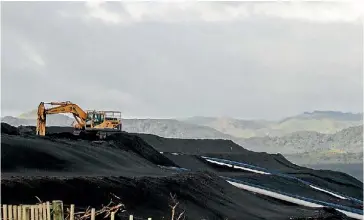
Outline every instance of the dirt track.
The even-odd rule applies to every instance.
[[[315,210],[290,204],[241,190],[229,184],[217,176],[227,176],[279,190],[283,190],[299,195],[348,206],[354,206],[351,202],[341,200],[327,194],[318,192],[294,181],[274,176],[266,176],[243,171],[238,171],[209,164],[199,157],[202,155],[229,159],[275,170],[307,180],[321,186],[362,200],[363,192],[362,183],[350,176],[338,172],[316,171],[294,165],[281,156],[250,152],[230,141],[218,140],[188,140],[166,139],[151,135],[125,133],[111,136],[105,143],[94,143],[88,140],[72,139],[68,133],[57,134],[58,130],[66,133],[68,128],[50,128],[48,137],[37,137],[32,134],[19,134],[17,128],[2,124],[2,147],[1,151],[2,167],[2,203],[27,203],[36,202],[35,195],[44,200],[60,199],[67,203],[75,203],[80,206],[90,205],[98,207],[109,202],[111,192],[120,197],[125,204],[128,211],[138,216],[151,216],[156,219],[169,218],[170,212],[168,205],[170,192],[175,193],[181,203],[180,208],[186,210],[187,219],[263,219],[286,219],[292,216],[300,217],[317,216],[319,212]],[[191,169],[191,172],[180,172],[160,167],[179,167]],[[336,219],[342,219],[339,214],[334,214],[321,210],[327,216],[336,216]],[[170,153],[182,153],[188,155],[174,155]]]

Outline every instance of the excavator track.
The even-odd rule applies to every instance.
[[[87,130],[74,130],[73,134],[77,136],[82,136],[90,138],[99,140],[103,140],[107,138],[106,137],[112,134],[119,133],[123,132],[121,130],[111,129],[89,129]]]

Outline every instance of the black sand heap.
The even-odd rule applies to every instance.
[[[248,151],[230,141],[220,140],[184,140],[163,138],[152,135],[123,133],[111,136],[104,142],[96,142],[83,138],[75,138],[68,133],[68,128],[49,128],[46,138],[35,136],[34,127],[17,128],[1,123],[2,197],[3,204],[37,203],[35,196],[48,201],[56,199],[63,200],[65,204],[73,203],[80,207],[92,206],[96,208],[109,202],[112,194],[118,196],[125,205],[128,213],[141,217],[151,217],[155,219],[170,219],[170,194],[174,194],[179,202],[178,212],[185,211],[186,219],[280,219],[318,217],[322,219],[350,219],[341,213],[331,209],[315,209],[293,204],[240,189],[230,184],[219,176],[224,176],[287,193],[353,208],[362,208],[357,203],[335,197],[327,193],[318,191],[293,179],[288,179],[278,175],[264,175],[207,163],[201,156],[222,158],[253,165],[285,174],[313,183],[317,186],[361,200],[363,196],[362,182],[346,174],[329,171],[319,171],[297,166],[289,162],[282,155],[273,155]],[[187,168],[187,172],[176,168]]]

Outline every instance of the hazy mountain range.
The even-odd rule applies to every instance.
[[[213,128],[206,126],[199,125],[188,123],[174,119],[122,119],[123,126],[123,130],[130,132],[141,133],[148,133],[153,134],[164,137],[181,138],[188,138],[223,139],[234,139],[234,137],[228,134],[223,133]],[[18,117],[6,116],[1,119],[1,121],[9,124],[14,126],[18,126],[23,125],[23,126],[30,125],[35,126],[36,124],[37,113],[36,109],[31,111],[20,115]],[[55,115],[47,115],[47,126],[72,126],[74,119],[66,115],[60,114]]]
[[[321,152],[330,151],[332,154],[337,153],[359,153],[363,151],[363,124],[358,126],[350,127],[337,132],[333,134],[326,134],[310,131],[302,131],[296,132],[280,137],[257,137],[245,139],[240,139],[240,145],[249,149],[254,149],[257,151],[263,151],[273,153],[279,152],[285,154],[312,152]]]
[[[194,117],[182,119],[123,119],[123,130],[130,132],[145,133],[153,134],[164,137],[175,138],[226,139],[232,140],[247,149],[255,151],[262,151],[270,153],[281,153],[295,161],[302,163],[314,163],[315,160],[343,162],[362,162],[363,148],[363,114],[346,113],[331,111],[315,111],[313,112],[307,112],[278,121],[252,120],[244,120],[231,118],[215,117]],[[15,117],[7,116],[0,120],[14,126],[25,125],[36,125],[36,111],[34,110]],[[70,126],[75,120],[65,115],[59,114],[57,115],[47,115],[47,126]]]
[[[311,131],[326,134],[332,134],[343,129],[363,124],[363,113],[346,113],[334,111],[315,111],[313,112],[307,112],[294,116],[285,118],[279,121],[255,120],[246,120],[224,117],[207,117],[199,116],[182,119],[123,119],[123,126],[126,131],[140,132],[145,133],[151,133],[166,137],[187,138],[246,138],[271,136],[269,137],[284,136],[295,132],[304,131]],[[15,125],[26,124],[30,124],[35,125],[36,115],[36,110],[24,113],[16,117],[7,116],[1,119],[5,122],[10,122]],[[66,115],[59,114],[57,115],[47,115],[47,125],[71,126],[74,119]]]
[[[306,112],[296,116],[284,118],[283,120],[277,121],[255,120],[244,120],[229,118],[199,117],[194,117],[186,119],[183,121],[190,123],[214,128],[219,131],[236,137],[247,138],[252,137],[275,136],[281,136],[299,131],[314,131],[327,134],[334,133],[343,129],[354,126],[363,124],[363,114],[361,113],[356,114],[331,111],[315,111],[313,112]]]

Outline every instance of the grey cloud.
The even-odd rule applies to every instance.
[[[317,23],[270,17],[253,16],[243,21],[215,22],[182,22],[170,23],[146,21],[128,25],[109,25],[100,21],[83,19],[88,9],[81,3],[42,2],[34,3],[7,2],[3,4],[2,21],[2,112],[23,111],[36,107],[40,101],[69,100],[77,103],[86,108],[117,109],[128,115],[159,117],[167,116],[222,115],[245,118],[276,118],[311,110],[322,109],[362,112],[362,65],[362,29],[360,23]],[[44,62],[44,66],[37,64],[32,55],[41,57]],[[28,50],[24,50],[24,45],[28,45]]]
[[[239,21],[244,20],[253,16],[282,18],[318,22],[331,22],[335,21],[346,22],[358,21],[364,17],[363,2],[357,0],[346,2],[247,2],[175,2],[161,2],[157,4],[153,2],[119,2],[110,4],[106,4],[102,2],[93,2],[87,3],[88,9],[87,16],[104,21],[109,24],[122,24],[127,25],[131,23],[135,23],[148,21],[169,22],[194,21],[206,21],[210,22],[229,21]]]

